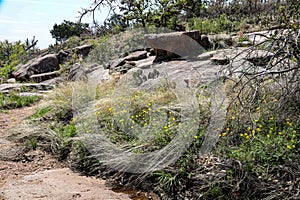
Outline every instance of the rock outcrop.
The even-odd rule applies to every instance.
[[[85,58],[89,54],[93,47],[93,45],[87,44],[88,45],[84,45],[73,48],[72,51],[76,53],[79,57]]]
[[[192,31],[188,32],[177,32],[157,34],[151,34],[145,35],[146,43],[153,48],[156,55],[155,62],[159,62],[165,60],[169,60],[173,58],[181,57],[186,58],[191,58],[195,57],[204,52],[204,48],[200,44],[201,36],[199,31]]]
[[[55,86],[51,85],[42,83],[16,83],[14,84],[1,84],[0,87],[0,92],[5,94],[6,93],[15,92],[13,91],[20,92],[39,91],[41,91],[53,90]]]
[[[27,80],[29,80],[30,76],[34,75],[35,74],[39,74],[43,73],[52,72],[56,70],[59,70],[59,62],[57,58],[56,54],[50,54],[39,58],[30,60],[30,61],[23,65],[21,65],[17,66],[17,69],[14,73],[13,71],[13,76],[18,80],[22,81]]]

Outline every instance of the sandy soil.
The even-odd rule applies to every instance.
[[[91,177],[86,177],[72,171],[66,167],[65,163],[60,162],[54,158],[51,154],[40,150],[32,150],[28,151],[24,145],[15,143],[9,140],[9,138],[13,133],[14,128],[23,122],[26,118],[34,113],[36,106],[11,110],[7,112],[0,112],[0,200],[12,199],[15,200],[40,199],[47,200],[53,199],[58,200],[64,200],[79,199],[90,200],[94,199],[101,200],[120,199],[122,200],[131,199],[132,195],[117,193],[113,191],[105,185],[105,181]],[[136,199],[148,199],[143,195],[141,193],[140,198],[133,198]]]

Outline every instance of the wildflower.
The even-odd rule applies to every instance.
[[[198,136],[196,135],[193,137],[196,139],[198,139]]]
[[[176,120],[174,116],[172,119],[174,122]]]
[[[250,125],[247,129],[249,132],[251,129]]]
[[[282,135],[282,132],[278,132],[278,135]]]
[[[286,123],[288,126],[292,126],[292,123],[291,122],[287,122]]]
[[[292,148],[295,148],[295,145],[292,145]]]
[[[273,102],[278,102],[278,100],[276,99],[274,99]]]
[[[270,134],[267,134],[267,138],[270,138]]]
[[[287,145],[287,148],[289,149],[293,148],[289,145]]]
[[[262,125],[260,123],[258,127],[261,128],[262,128]]]
[[[241,137],[243,137],[244,136],[244,134],[240,134]],[[246,133],[245,133],[246,134]]]
[[[273,121],[275,119],[272,117],[268,119],[271,121]]]
[[[291,143],[295,143],[295,142],[292,138]]]
[[[252,134],[255,134],[255,130],[252,130]]]
[[[233,121],[235,118],[235,116],[230,117],[232,118]]]
[[[296,130],[293,130],[292,133],[296,134]]]
[[[108,108],[109,112],[112,112],[113,109],[114,108],[110,107]]]
[[[248,134],[246,133],[244,133],[245,138]]]
[[[224,132],[220,135],[223,137],[227,136],[226,135],[226,132]]]
[[[262,130],[260,128],[256,128],[257,132],[260,132]]]
[[[257,119],[255,119],[254,122],[256,123],[260,120]]]
[[[250,138],[248,134],[245,138],[248,140]]]
[[[259,111],[260,109],[260,107],[257,107],[256,110]]]
[[[225,129],[228,131],[231,129],[229,127]]]

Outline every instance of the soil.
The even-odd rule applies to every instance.
[[[90,200],[95,199],[99,200],[119,199],[123,200],[130,199],[156,199],[150,196],[147,198],[144,193],[125,189],[120,193],[114,191],[106,185],[106,181],[92,177],[83,176],[67,168],[67,164],[54,158],[53,154],[37,149],[28,149],[28,145],[20,144],[10,140],[10,136],[14,135],[14,129],[27,120],[25,119],[33,114],[37,105],[31,107],[27,107],[6,111],[0,111],[0,200],[12,199],[16,200],[33,199],[39,199],[48,200],[53,199],[62,200],[81,199]]]

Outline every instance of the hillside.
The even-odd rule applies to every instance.
[[[97,187],[108,190],[103,184],[102,179],[117,193],[106,193],[118,199],[299,199],[300,176],[300,136],[299,43],[299,23],[286,19],[284,24],[260,27],[255,24],[242,24],[239,31],[227,26],[231,21],[222,15],[201,23],[201,28],[195,23],[192,31],[172,31],[165,27],[136,27],[110,32],[103,36],[90,35],[73,36],[62,42],[43,51],[31,52],[31,57],[26,57],[25,62],[11,68],[11,72],[1,77],[0,94],[1,152],[8,152],[0,156],[2,180],[1,198],[11,198],[15,191],[9,185],[15,175],[19,178],[37,171],[34,176],[45,176],[43,170],[53,168],[59,173],[61,168],[66,167],[89,177],[82,179],[66,169],[84,187],[90,188],[89,181],[96,181],[96,188],[92,187],[87,198],[82,192],[67,199],[107,198],[96,192]],[[55,190],[51,195],[39,198],[50,199],[58,195],[64,199],[64,191]],[[70,184],[70,194],[78,190]],[[50,181],[44,177],[35,181]],[[37,188],[48,187],[37,183]],[[10,165],[16,167],[12,174]],[[48,177],[57,176],[55,171]],[[23,164],[28,164],[21,173]],[[41,196],[45,195],[42,191],[37,193]],[[5,64],[3,69],[10,65]]]

